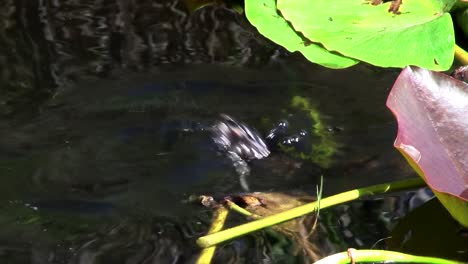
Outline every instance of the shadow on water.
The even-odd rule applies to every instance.
[[[194,11],[188,10],[183,1],[10,1],[2,3],[0,42],[1,87],[0,110],[0,209],[0,259],[2,263],[184,263],[192,261],[198,252],[193,240],[206,232],[211,216],[206,209],[187,203],[191,194],[226,194],[242,192],[238,178],[230,161],[215,149],[205,129],[218,120],[220,113],[226,113],[257,129],[264,137],[279,120],[288,119],[293,134],[302,129],[308,131],[308,144],[325,146],[333,152],[322,165],[309,152],[302,156],[282,150],[273,151],[272,156],[251,163],[250,188],[255,191],[303,191],[313,195],[321,174],[325,177],[325,195],[358,187],[406,177],[412,173],[392,147],[396,126],[384,104],[386,95],[399,71],[376,69],[365,64],[343,70],[328,70],[309,63],[297,54],[290,54],[259,36],[240,14],[221,6],[208,6]],[[218,263],[303,262],[287,250],[290,245],[274,247],[275,240],[260,233],[224,244],[215,259]],[[380,210],[373,215],[363,239],[350,235],[369,247],[389,232],[386,226],[378,227]],[[343,249],[321,238],[318,246],[324,254]],[[293,107],[294,97],[307,102],[309,109]],[[319,121],[322,128],[318,133],[311,133]],[[319,115],[319,120],[311,120],[311,111]]]

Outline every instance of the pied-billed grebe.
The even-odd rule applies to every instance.
[[[238,121],[227,115],[223,114],[221,116],[221,120],[215,123],[211,129],[213,141],[221,151],[232,152],[244,160],[248,160],[261,159],[267,157],[270,153],[269,149],[258,132],[250,128],[246,125]]]
[[[266,144],[258,133],[258,132],[248,127],[244,124],[235,120],[228,115],[222,114],[221,119],[212,126],[210,130],[212,135],[211,138],[219,150],[225,153],[232,162],[236,171],[239,176],[241,186],[245,192],[250,190],[246,178],[250,173],[250,169],[247,162],[251,160],[264,158],[268,156],[270,152]]]
[[[266,135],[266,143],[257,131],[227,115],[221,113],[221,119],[209,128],[212,140],[220,152],[225,153],[227,157],[231,160],[235,169],[239,176],[241,185],[245,192],[250,190],[246,178],[250,173],[250,169],[247,162],[252,160],[265,158],[269,156],[271,152],[268,145],[274,150],[278,145],[294,145],[300,141],[307,133],[301,130],[298,135],[286,136],[289,125],[285,119],[281,121]]]

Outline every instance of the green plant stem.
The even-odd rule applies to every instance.
[[[225,202],[229,209],[230,209],[240,214],[254,219],[258,219],[262,217],[261,216],[254,214],[243,208],[239,206],[233,202],[228,200],[225,201]]]
[[[214,233],[220,231],[223,227],[226,219],[229,212],[229,210],[223,206],[221,206],[217,208],[217,209],[214,213],[212,223],[208,232],[208,234]],[[198,258],[196,264],[205,264],[210,263],[216,249],[216,247],[215,246],[211,246],[203,249]]]
[[[460,61],[463,65],[468,65],[468,52],[463,49],[457,45],[455,43],[455,58]]]
[[[201,247],[209,247],[233,238],[267,227],[287,221],[317,210],[317,202],[312,202],[286,211],[241,225],[218,232],[201,237],[197,240],[197,244]],[[329,197],[321,199],[320,203],[322,209],[338,204],[354,200],[365,196],[419,187],[426,185],[421,178],[411,178],[411,179],[376,185],[359,189],[357,189],[342,193]]]
[[[432,257],[428,257],[411,255],[392,251],[378,250],[353,250],[353,258],[356,263],[376,262],[387,263],[419,263],[442,264],[462,264],[466,262],[455,261]],[[315,264],[344,264],[353,263],[348,253],[349,252],[342,252],[324,258],[314,263]]]

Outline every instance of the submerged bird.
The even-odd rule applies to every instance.
[[[232,152],[241,158],[245,160],[261,159],[267,157],[270,153],[269,149],[258,132],[250,128],[246,125],[233,119],[233,118],[222,113],[221,120],[214,124],[211,130],[213,135],[212,138],[217,147],[226,152]]]
[[[246,125],[238,121],[227,115],[222,114],[221,119],[212,126],[210,130],[212,135],[212,140],[219,150],[227,154],[227,156],[233,163],[235,170],[239,175],[241,187],[246,191],[249,191],[249,188],[246,177],[250,174],[250,169],[247,162],[256,159],[261,159],[270,155],[270,151],[262,138],[257,131],[251,129]]]
[[[212,140],[220,152],[225,153],[227,157],[231,160],[234,167],[240,179],[240,184],[244,191],[249,191],[247,177],[250,173],[248,162],[253,160],[267,158],[271,152],[279,149],[279,146],[290,146],[299,147],[308,134],[305,130],[300,130],[298,134],[287,136],[287,131],[289,127],[288,121],[284,120],[279,121],[273,129],[271,129],[264,140],[257,131],[249,127],[245,124],[225,114],[221,114],[221,119],[216,122],[208,130],[210,131]]]

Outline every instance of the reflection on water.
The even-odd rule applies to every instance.
[[[100,1],[55,1],[51,0],[25,1],[5,0],[0,4],[1,11],[0,43],[2,47],[0,63],[9,67],[2,67],[1,81],[4,94],[1,99],[1,114],[12,113],[15,109],[22,108],[53,93],[55,88],[59,91],[65,87],[67,82],[86,75],[105,76],[116,74],[120,69],[139,70],[150,69],[156,66],[207,63],[220,63],[225,65],[248,66],[262,66],[275,58],[281,53],[277,47],[273,47],[252,31],[245,19],[232,10],[219,6],[208,6],[190,13],[183,1],[156,1],[150,0],[136,1],[122,0]],[[53,87],[54,82],[59,87]]]
[[[380,70],[361,65],[350,69],[334,71],[312,65],[299,56],[290,54],[259,36],[241,15],[223,6],[208,6],[194,11],[187,8],[183,1],[150,1],[105,0],[99,1],[7,0],[0,3],[0,90],[0,210],[0,263],[184,263],[192,261],[198,252],[193,241],[206,231],[210,220],[210,213],[185,201],[192,194],[227,194],[242,191],[230,160],[216,151],[207,133],[197,128],[213,124],[223,112],[250,125],[264,136],[281,120],[288,120],[291,131],[306,131],[307,141],[313,146],[322,145],[333,152],[329,167],[317,164],[307,151],[301,156],[278,148],[267,158],[251,162],[250,188],[255,191],[277,191],[302,190],[312,195],[322,174],[325,178],[325,193],[330,194],[356,187],[408,176],[411,172],[392,147],[395,125],[384,105],[386,94],[398,72],[391,70]],[[257,263],[278,260],[302,262],[302,258],[293,254],[291,242],[270,234],[260,233],[221,245],[216,260],[220,263],[236,262]],[[388,227],[364,233],[368,237],[362,245],[369,246],[387,233]],[[316,238],[323,254],[341,249],[323,237]],[[293,97],[309,103],[309,109],[294,107]],[[333,227],[325,218],[323,224]],[[323,226],[322,232],[333,232]],[[361,234],[355,232],[351,236],[358,238]]]

